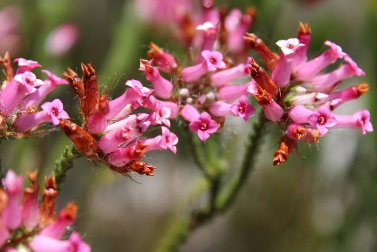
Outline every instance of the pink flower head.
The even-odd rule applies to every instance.
[[[280,40],[277,42],[276,43],[281,49],[282,53],[286,56],[290,55],[294,53],[300,48],[305,46],[304,44],[300,43],[300,41],[296,38],[290,38],[292,39],[284,40]]]
[[[198,119],[194,121],[191,122],[189,126],[192,131],[198,134],[199,138],[203,141],[206,141],[210,136],[210,134],[215,133],[219,127],[219,126],[215,121],[211,119],[211,116],[206,112],[202,112],[204,113],[201,113]]]
[[[168,127],[170,127],[170,122],[169,118],[171,117],[171,110],[169,107],[165,107],[161,105],[159,105],[157,109],[158,110],[153,111],[151,115],[151,117],[152,123],[157,124],[164,124]]]
[[[51,102],[47,102],[41,105],[41,109],[42,108],[44,112],[46,112],[51,118],[53,125],[58,125],[60,120],[58,119],[69,119],[69,116],[66,111],[64,111],[63,105],[61,101],[58,99],[56,99]]]
[[[253,106],[249,103],[249,101],[246,96],[243,95],[239,100],[239,101],[231,106],[231,111],[233,114],[233,115],[241,117],[244,121],[246,121],[254,114],[255,110]]]
[[[67,85],[69,84],[67,80],[61,78],[51,73],[50,71],[46,70],[44,70],[40,71],[44,73],[48,76],[48,80],[45,80],[46,85],[47,83],[47,81],[53,85]]]
[[[361,128],[363,136],[367,131],[369,132],[373,132],[373,127],[370,121],[370,114],[368,110],[361,110],[363,111],[358,111],[353,115],[356,120],[359,127]]]
[[[65,54],[73,47],[77,40],[79,35],[79,31],[76,25],[74,24],[70,24],[66,23],[68,24],[63,24],[54,29],[48,36],[45,45],[46,51],[50,54],[56,56],[60,56]]]
[[[160,141],[160,145],[165,149],[170,149],[175,155],[177,151],[177,150],[176,146],[178,142],[178,137],[167,128],[165,127],[161,127],[162,131],[162,133]]]
[[[223,60],[223,55],[220,53],[221,52],[204,50],[201,54],[205,61],[206,66],[209,71],[215,71],[218,69],[222,69],[226,68],[226,66]]]
[[[314,112],[308,117],[308,121],[312,126],[317,128],[322,136],[323,136],[327,133],[330,128],[334,127],[337,123],[336,119],[335,118],[331,113],[330,109],[325,105],[319,108],[316,112]]]
[[[15,80],[25,87],[29,93],[36,91],[36,89],[35,87],[44,85],[44,82],[41,80],[36,78],[35,74],[31,72],[27,71],[21,74],[17,74],[14,78],[14,80]]]

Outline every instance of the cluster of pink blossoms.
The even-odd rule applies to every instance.
[[[35,68],[42,66],[35,61],[27,60],[20,58],[15,60],[18,65],[15,74],[8,54],[6,54],[4,58],[0,58],[0,65],[3,66],[6,78],[1,85],[0,98],[0,137],[15,138],[26,137],[36,130],[40,124],[50,122],[54,125],[59,125],[59,119],[65,118],[69,118],[68,114],[64,111],[62,102],[57,98],[51,102],[46,102],[40,105],[47,95],[53,91],[59,85],[64,85],[69,83],[65,80],[54,75],[47,70],[42,70],[43,73],[47,75],[47,79],[43,80],[38,79],[32,71]],[[38,110],[41,106],[41,111]]]
[[[37,176],[37,172],[27,173],[31,184],[23,189],[23,177],[16,174],[13,170],[9,170],[2,182],[4,190],[0,189],[0,245],[1,251],[8,252],[34,251],[35,252],[90,252],[90,246],[81,240],[80,234],[72,231],[67,240],[62,240],[63,236],[66,232],[68,227],[72,225],[75,221],[78,207],[72,202],[67,205],[56,218],[55,213],[55,201],[58,193],[54,177],[46,178],[45,188],[42,192],[42,198],[39,204],[39,187],[36,181]]]
[[[221,129],[227,115],[235,116],[247,121],[253,114],[255,110],[251,105],[248,98],[251,94],[248,90],[251,84],[249,64],[252,60],[247,55],[249,46],[242,37],[251,28],[255,11],[250,9],[244,14],[236,8],[227,13],[225,9],[215,9],[212,1],[203,1],[202,10],[193,16],[185,12],[185,21],[178,22],[181,32],[179,36],[196,56],[192,58],[193,65],[185,67],[180,64],[173,55],[166,52],[155,44],[151,43],[148,55],[151,61],[141,60],[140,70],[144,72],[146,79],[152,83],[157,96],[165,100],[159,102],[172,102],[179,106],[180,115],[190,123],[190,129],[197,134],[202,141],[206,140],[214,133]],[[238,86],[237,92],[227,89],[230,84],[241,81],[245,84]],[[161,73],[171,75],[165,78]]]
[[[274,157],[273,165],[279,165],[286,161],[289,155],[296,147],[298,141],[317,142],[333,127],[360,128],[363,134],[373,130],[370,120],[370,113],[366,110],[360,110],[350,116],[334,114],[332,111],[349,100],[356,99],[368,91],[369,87],[365,82],[342,91],[335,90],[343,80],[351,77],[365,74],[348,55],[337,45],[329,41],[324,42],[330,48],[316,58],[308,61],[307,53],[311,35],[309,24],[300,24],[298,37],[276,42],[281,50],[280,54],[273,53],[257,35],[246,33],[253,21],[253,16],[247,13],[243,15],[239,10],[233,10],[228,13],[223,9],[217,9],[204,0],[202,11],[193,18],[188,18],[190,25],[195,25],[195,31],[186,28],[188,22],[178,23],[181,28],[181,36],[190,48],[190,54],[194,63],[190,66],[184,66],[177,61],[175,57],[152,43],[148,55],[151,61],[141,60],[140,70],[144,72],[147,80],[152,83],[158,96],[166,101],[175,102],[179,107],[180,114],[189,124],[190,129],[203,141],[207,140],[211,134],[220,131],[227,115],[240,116],[245,122],[256,111],[249,102],[249,96],[254,97],[262,108],[267,119],[281,126],[286,132],[280,142],[280,146]],[[253,49],[259,54],[268,70],[264,70],[253,58],[248,57],[249,49]],[[344,64],[332,72],[323,73],[323,70],[338,60],[343,60]],[[171,75],[163,78],[162,72]]]
[[[246,39],[251,45],[253,49],[259,53],[271,74],[269,74],[253,60],[250,65],[251,75],[255,81],[253,94],[263,109],[266,117],[271,121],[279,124],[284,128],[285,133],[280,142],[280,147],[274,156],[273,165],[279,165],[287,160],[289,154],[296,148],[297,141],[318,142],[331,128],[360,128],[363,135],[368,131],[373,131],[369,111],[365,110],[356,111],[353,115],[341,115],[331,112],[348,101],[356,99],[368,91],[369,86],[364,83],[338,91],[338,87],[343,80],[356,76],[364,75],[364,73],[350,57],[337,45],[329,41],[324,42],[329,48],[319,56],[311,60],[307,60],[307,52],[311,36],[310,25],[300,23],[298,37],[285,40],[281,40],[276,43],[281,49],[280,56],[269,50],[260,38],[253,34],[247,34]],[[343,60],[343,64],[333,71],[323,73],[324,69],[339,60]]]
[[[90,65],[82,64],[83,79],[79,78],[77,74],[70,69],[64,74],[71,86],[75,91],[80,101],[82,127],[74,123],[67,119],[60,120],[60,126],[82,154],[92,160],[105,164],[115,171],[125,174],[130,171],[134,171],[140,174],[153,175],[155,168],[139,160],[149,151],[170,149],[174,153],[176,153],[176,145],[178,141],[178,137],[169,131],[170,123],[170,119],[176,118],[178,114],[178,108],[176,104],[171,102],[164,102],[157,100],[153,95],[153,89],[146,88],[138,80],[130,80],[126,82],[127,90],[119,97],[110,101],[107,94],[100,95],[98,88],[97,79],[94,68]],[[144,138],[143,133],[152,128],[160,130],[161,134],[153,138]],[[145,110],[149,111],[147,114]]]

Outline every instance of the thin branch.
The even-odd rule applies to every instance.
[[[82,156],[82,154],[77,151],[73,144],[70,145],[65,147],[65,148],[62,154],[59,159],[55,161],[55,165],[54,174],[58,188],[60,187],[61,183],[65,180],[67,173],[73,166],[73,161],[78,158]]]

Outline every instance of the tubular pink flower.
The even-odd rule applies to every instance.
[[[320,107],[317,111],[313,112],[307,119],[309,124],[312,126],[317,128],[322,136],[323,136],[327,133],[329,129],[333,127],[337,124],[337,120],[335,118],[333,114],[332,116],[330,109],[325,105]]]
[[[247,14],[243,15],[241,14],[238,18],[238,23],[234,24],[228,26],[232,26],[232,29],[228,30],[228,39],[227,44],[229,51],[234,52],[238,52],[244,48],[245,42],[243,38],[243,37],[249,29],[253,23],[253,18],[252,16]],[[235,14],[236,19],[239,14]],[[229,23],[231,22],[230,20]]]
[[[276,43],[281,49],[281,53],[280,58],[277,65],[272,73],[272,79],[278,87],[285,87],[290,81],[290,79],[292,71],[292,63],[297,51],[304,46],[304,45],[300,43],[298,39],[294,38],[290,38],[292,39],[284,40],[280,40]]]
[[[56,220],[51,224],[42,230],[39,235],[49,237],[56,239],[61,239],[64,234],[69,226],[71,226],[75,221],[78,208],[73,202],[72,202],[67,205],[65,209],[64,209],[60,212],[57,220]]]
[[[326,41],[325,44],[331,47],[319,56],[301,65],[298,69],[296,73],[296,79],[301,80],[309,80],[316,76],[319,72],[340,58],[344,58],[346,54],[342,52],[342,51],[341,47],[329,41]]]
[[[196,27],[196,30],[201,31],[203,31],[203,41],[201,51],[203,51],[207,50],[211,51],[213,50],[213,46],[216,40],[217,40],[218,26],[210,22],[205,22],[205,23]],[[197,61],[198,62],[200,62],[202,60],[202,56],[200,54]]]
[[[182,108],[181,113],[182,117],[187,121],[191,122],[195,121],[199,118],[200,114],[197,109],[194,106],[187,104]]]
[[[289,117],[291,118],[293,122],[298,123],[308,123],[308,119],[313,113],[314,112],[310,110],[301,105],[295,105],[297,106],[293,106],[288,112]]]
[[[168,127],[170,127],[170,122],[169,118],[171,117],[171,110],[169,107],[165,107],[159,106],[159,108],[151,113],[150,116],[152,125],[156,125],[156,124],[160,125],[164,124]]]
[[[161,127],[162,132],[160,145],[164,147],[164,149],[170,149],[175,155],[177,151],[177,150],[176,146],[178,142],[178,137],[167,128],[165,127]]]
[[[71,24],[67,23],[58,26],[49,34],[46,40],[45,47],[47,52],[52,55],[55,56],[60,56],[66,54],[75,44],[76,43],[79,36],[79,31],[78,27],[74,24]]]
[[[127,163],[133,160],[137,160],[141,158],[136,152],[135,154],[136,148],[136,146],[129,146],[127,147],[118,149],[112,153],[108,156],[108,162],[113,165],[117,167],[119,167],[123,166]]]
[[[233,115],[241,117],[245,122],[253,115],[255,111],[254,107],[250,104],[248,99],[247,97],[243,95],[239,100],[239,101],[231,106],[231,112]]]
[[[238,78],[244,77],[250,74],[249,63],[250,65],[251,59],[250,57],[249,57],[246,64],[239,64],[238,66],[225,70],[215,73],[211,76],[211,84],[218,87],[223,86]]]
[[[201,113],[198,119],[194,121],[191,122],[189,126],[192,131],[195,132],[202,141],[206,141],[210,136],[210,134],[215,133],[219,127],[219,126],[215,121],[211,119],[211,117],[208,113],[204,112],[202,113]]]
[[[54,101],[45,103],[40,107],[44,110],[33,114],[25,115],[20,116],[15,122],[14,124],[16,127],[18,132],[25,132],[31,129],[40,124],[51,121],[54,125],[58,125],[60,121],[59,119],[69,119],[68,113],[64,111],[63,105],[59,99],[55,99]]]
[[[22,194],[23,178],[22,176],[18,176],[13,170],[9,170],[6,175],[2,182],[5,187],[5,191],[8,197],[8,200],[5,206],[1,215],[2,220],[2,224],[6,227],[12,230],[16,229],[20,226],[21,222],[21,202],[20,202]]]
[[[273,100],[272,99],[270,103],[261,105],[264,111],[265,116],[271,121],[273,122],[277,122],[280,121],[284,113],[284,111],[282,107]]]
[[[25,73],[15,75],[14,79],[26,88],[28,93],[32,93],[36,91],[36,87],[44,85],[44,82],[41,80],[36,78],[35,74],[31,72],[28,71],[24,72]]]
[[[365,135],[367,131],[368,132],[373,132],[373,127],[370,121],[370,114],[368,110],[360,110],[362,111],[358,111],[351,116],[339,115],[335,115],[335,118],[338,122],[335,127],[358,128],[362,129],[361,130],[363,135]]]
[[[343,80],[351,77],[355,75],[357,76],[361,76],[365,74],[357,65],[347,54],[344,58],[347,63],[346,65],[342,65],[337,69],[332,72],[322,75],[315,77],[312,81],[314,85],[314,90],[317,91],[322,92],[333,89],[337,83],[341,82]]]
[[[59,85],[68,85],[68,82],[64,79],[58,77],[47,70],[42,70],[42,72],[48,75],[48,79],[44,81],[45,84],[40,87],[34,92],[23,99],[22,103],[23,105],[24,110],[25,110],[30,106],[37,106],[46,98],[48,94],[55,90],[55,88]]]
[[[80,236],[77,232],[73,232],[69,238],[69,240],[67,240],[63,241],[46,236],[40,235],[35,236],[31,242],[29,243],[34,252],[89,252],[91,251],[90,246],[83,241],[82,241]]]
[[[220,100],[227,101],[225,102],[230,102],[237,99],[243,95],[247,95],[248,93],[248,89],[251,83],[252,82],[249,82],[242,85],[234,85],[226,86],[220,89],[217,94],[217,98]]]
[[[294,70],[297,70],[301,65],[307,61],[307,53],[311,38],[311,34],[309,25],[307,24],[300,23],[299,31],[297,37],[300,43],[304,45],[297,50],[294,58],[293,63]]]
[[[166,52],[159,47],[153,43],[150,43],[150,51],[148,51],[148,57],[152,59],[153,63],[162,71],[166,73],[172,73],[176,71],[178,67],[178,64],[174,56]]]
[[[39,217],[38,196],[38,190],[33,190],[35,191],[25,191],[23,195],[22,206],[22,225],[27,229],[25,230],[31,231],[38,225],[39,221]]]
[[[169,81],[162,77],[159,72],[158,69],[152,66],[150,61],[144,60],[140,60],[140,67],[139,69],[145,73],[146,79],[152,83],[154,87],[154,90],[159,97],[166,99],[170,98],[173,88],[173,84]]]
[[[203,56],[204,61],[196,65],[189,67],[184,68],[182,71],[181,75],[183,80],[187,82],[190,82],[199,80],[202,76],[208,72],[215,71],[218,69],[223,69],[227,67],[223,61],[223,56],[220,52],[214,51],[210,51],[206,50],[201,52],[202,58]]]
[[[209,111],[211,114],[217,117],[224,117],[231,114],[232,113],[231,110],[232,104],[228,104],[228,103],[222,101],[218,101],[216,102],[210,106]]]

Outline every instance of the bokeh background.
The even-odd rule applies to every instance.
[[[283,166],[273,168],[271,158],[280,134],[279,130],[270,125],[265,130],[264,142],[256,167],[231,210],[195,232],[182,247],[182,251],[207,251],[330,252],[377,251],[377,197],[376,134],[372,133],[362,136],[359,131],[337,129],[332,131],[317,145],[303,145]],[[126,0],[0,0],[0,32],[9,36],[0,35],[0,55],[9,50],[13,58],[22,57],[39,61],[46,68],[59,75],[67,66],[78,70],[81,62],[92,62],[97,70],[102,89],[117,94],[121,94],[125,80],[133,78],[143,80],[143,76],[138,70],[139,58],[146,58],[148,43],[153,41],[169,50],[181,50],[176,40],[166,35],[166,29],[150,25],[140,14],[140,9],[136,9],[134,1]],[[74,198],[80,208],[75,227],[92,246],[92,251],[120,251],[135,252],[154,251],[170,222],[176,215],[185,214],[190,206],[187,202],[188,196],[201,185],[199,173],[185,147],[185,141],[180,141],[178,155],[168,153],[148,154],[146,160],[159,168],[154,177],[141,177],[133,174],[134,181],[102,167],[98,167],[83,158],[76,161],[63,186],[58,202],[59,209]],[[373,0],[217,0],[216,4],[244,9],[250,6],[258,7],[258,15],[252,31],[261,37],[272,47],[277,40],[296,36],[299,21],[309,22],[312,29],[312,41],[308,54],[313,57],[324,51],[323,41],[329,40],[341,45],[367,74],[363,77],[350,79],[344,86],[366,82],[370,84],[371,89],[364,97],[341,108],[340,112],[350,114],[365,107],[370,110],[375,127],[377,127],[377,1]],[[41,177],[52,172],[54,161],[69,142],[62,132],[56,131],[47,137],[17,141],[2,141],[0,155],[3,169],[13,168],[19,172],[39,168]],[[49,47],[51,33],[60,26],[67,23],[74,26],[78,36],[72,47],[57,55]],[[232,141],[223,144],[224,150],[230,154],[242,152],[242,141],[247,126],[237,121],[231,121],[221,134]],[[73,92],[66,87],[59,87],[57,91],[70,114],[77,117],[77,101]]]

